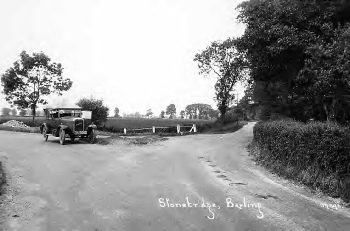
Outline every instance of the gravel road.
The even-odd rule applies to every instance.
[[[73,144],[60,145],[57,138],[50,138],[46,143],[41,135],[0,131],[0,156],[8,175],[7,194],[2,196],[0,230],[30,230],[68,231],[151,230],[209,230],[259,231],[288,230],[350,230],[350,213],[348,208],[324,206],[336,203],[331,199],[316,195],[285,180],[279,179],[253,163],[245,148],[252,138],[252,129],[255,123],[249,123],[237,132],[223,135],[197,135],[173,137],[165,141],[142,146],[133,146],[119,142],[113,145],[88,144],[80,141]]]

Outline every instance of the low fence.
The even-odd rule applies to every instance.
[[[128,128],[118,129],[113,130],[117,133],[129,134],[152,133],[150,134],[157,133],[179,133],[177,134],[184,133],[196,133],[197,131],[196,125],[194,124],[192,125],[181,125],[166,127],[158,127],[154,126],[147,128],[127,129]]]

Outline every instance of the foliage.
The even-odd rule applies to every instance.
[[[277,163],[278,168],[285,169],[292,166],[293,170],[292,176],[302,182],[305,180],[302,176],[302,172],[308,172],[312,177],[305,183],[315,188],[320,188],[329,193],[334,193],[340,195],[345,195],[344,177],[350,176],[350,129],[338,125],[334,123],[311,122],[306,124],[290,120],[278,120],[280,121],[265,122],[256,124],[253,131],[254,135],[254,142],[258,145],[260,149],[267,152],[258,156],[259,161],[270,163]],[[339,185],[326,185],[322,184],[327,177],[333,176],[338,180]]]
[[[27,114],[27,110],[25,109],[21,109],[19,113],[20,116],[25,116]]]
[[[92,122],[93,122],[98,125],[99,125],[107,121],[107,117],[109,109],[108,107],[103,105],[103,100],[101,99],[97,99],[90,97],[92,98],[83,98],[79,100],[76,104],[76,105],[80,107],[84,110],[92,111]]]
[[[210,111],[213,110],[211,106],[207,104],[199,103],[195,103],[197,104],[191,104],[186,106],[185,111],[187,115],[188,115],[190,119],[209,119]]]
[[[11,115],[14,116],[18,115],[17,114],[17,111],[14,107],[11,111]]]
[[[165,118],[165,112],[163,111],[161,111],[160,116],[160,118]]]
[[[35,119],[35,111],[38,104],[47,104],[45,97],[53,93],[57,93],[58,95],[62,95],[62,92],[70,89],[72,85],[72,81],[68,78],[64,79],[62,76],[63,68],[61,64],[52,62],[50,58],[45,53],[35,53],[31,56],[24,51],[20,55],[20,60],[17,61],[2,75],[1,79],[2,85],[4,89],[3,92],[6,96],[5,98],[8,102],[21,108],[30,108],[33,112],[33,123]]]
[[[200,70],[200,74],[208,75],[213,74],[217,77],[217,81],[215,85],[216,94],[215,98],[218,104],[218,107],[221,113],[221,119],[223,119],[231,103],[234,98],[233,89],[234,85],[239,81],[245,80],[248,73],[247,65],[244,53],[237,50],[236,47],[237,40],[230,38],[222,42],[214,42],[203,51],[195,55],[194,61],[198,62],[198,66]]]
[[[6,108],[2,108],[2,115],[5,116],[9,116],[11,112],[11,109],[9,108],[4,107]]]
[[[151,109],[148,109],[146,115],[148,118],[152,117],[153,113]]]
[[[165,114],[166,112],[166,115],[169,115],[169,118],[172,119],[176,114],[176,108],[174,104],[171,104],[167,106],[166,110]]]
[[[185,119],[184,118],[186,114],[187,113],[183,110],[181,111],[180,112],[181,119]]]
[[[221,122],[226,125],[227,124],[233,123],[238,121],[238,115],[233,111],[235,110],[229,110],[225,115],[222,121]]]
[[[283,114],[301,121],[306,121],[311,118],[315,118],[319,120],[336,120],[343,123],[350,114],[349,93],[349,53],[347,48],[349,41],[349,27],[347,23],[350,18],[345,14],[340,2],[298,1],[279,0],[273,1],[259,0],[243,2],[239,7],[239,20],[247,26],[244,35],[238,39],[236,44],[239,51],[245,54],[250,66],[251,78],[249,82],[253,84],[253,99],[257,104],[269,109],[271,114]]]
[[[114,110],[114,116],[115,118],[119,118],[120,117],[119,112],[119,108],[116,107]]]

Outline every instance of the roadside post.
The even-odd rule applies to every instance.
[[[177,133],[180,133],[180,126],[181,125],[177,124]]]

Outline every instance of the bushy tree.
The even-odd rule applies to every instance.
[[[210,105],[201,103],[197,103],[195,104],[191,104],[186,106],[185,111],[188,116],[192,119],[209,119],[209,114],[211,109],[212,111],[212,107]]]
[[[152,117],[153,113],[151,109],[148,109],[146,115],[148,118]]]
[[[181,120],[182,119],[184,119],[185,115],[185,111],[184,110],[180,111]]]
[[[9,108],[4,107],[6,108],[2,108],[2,115],[5,116],[9,116],[11,112],[11,109]]]
[[[163,111],[161,111],[160,116],[160,118],[165,118],[165,112]]]
[[[21,109],[19,113],[20,116],[24,116],[28,114],[27,113],[26,109]]]
[[[217,119],[219,116],[219,114],[217,110],[212,109],[210,110],[209,111],[208,115],[210,119]]]
[[[176,108],[174,104],[171,104],[167,106],[166,111],[166,115],[169,115],[169,118],[172,119],[176,114]]]
[[[208,75],[212,74],[216,76],[217,80],[216,85],[215,83],[216,96],[215,98],[218,104],[218,107],[221,113],[221,119],[223,120],[225,114],[234,98],[233,89],[235,85],[238,81],[243,81],[247,78],[248,70],[248,65],[246,61],[244,53],[237,50],[237,40],[233,38],[229,38],[222,42],[218,41],[214,42],[203,51],[195,55],[194,61],[198,62],[198,66],[200,70],[200,74]]]
[[[249,62],[251,78],[251,82],[254,82],[253,97],[254,101],[262,107],[264,114],[280,114],[303,121],[313,118],[321,120],[335,120],[342,122],[348,117],[349,105],[349,59],[347,45],[349,38],[349,14],[345,13],[347,8],[343,1],[298,1],[278,0],[274,1],[253,0],[242,3],[239,7],[239,20],[247,26],[244,35],[237,40],[237,47],[239,51],[246,55]]]
[[[119,108],[116,107],[114,110],[114,116],[115,118],[119,118],[120,117],[119,112]]]
[[[17,115],[17,111],[14,107],[11,111],[12,116],[16,116]]]
[[[76,104],[76,105],[80,107],[84,110],[92,111],[92,122],[93,122],[98,125],[99,125],[107,121],[107,117],[108,115],[109,109],[107,106],[103,105],[103,100],[101,99],[96,99],[92,97],[90,98],[83,98],[79,100]]]
[[[31,56],[24,51],[20,55],[20,60],[16,61],[2,76],[1,81],[3,88],[3,92],[6,96],[5,98],[8,102],[21,108],[29,108],[33,111],[33,124],[35,120],[35,111],[39,103],[40,104],[44,105],[48,103],[44,97],[56,92],[58,95],[62,95],[62,92],[70,89],[72,85],[72,81],[68,78],[64,79],[62,76],[63,68],[60,63],[51,62],[51,60],[45,53],[33,53]]]

